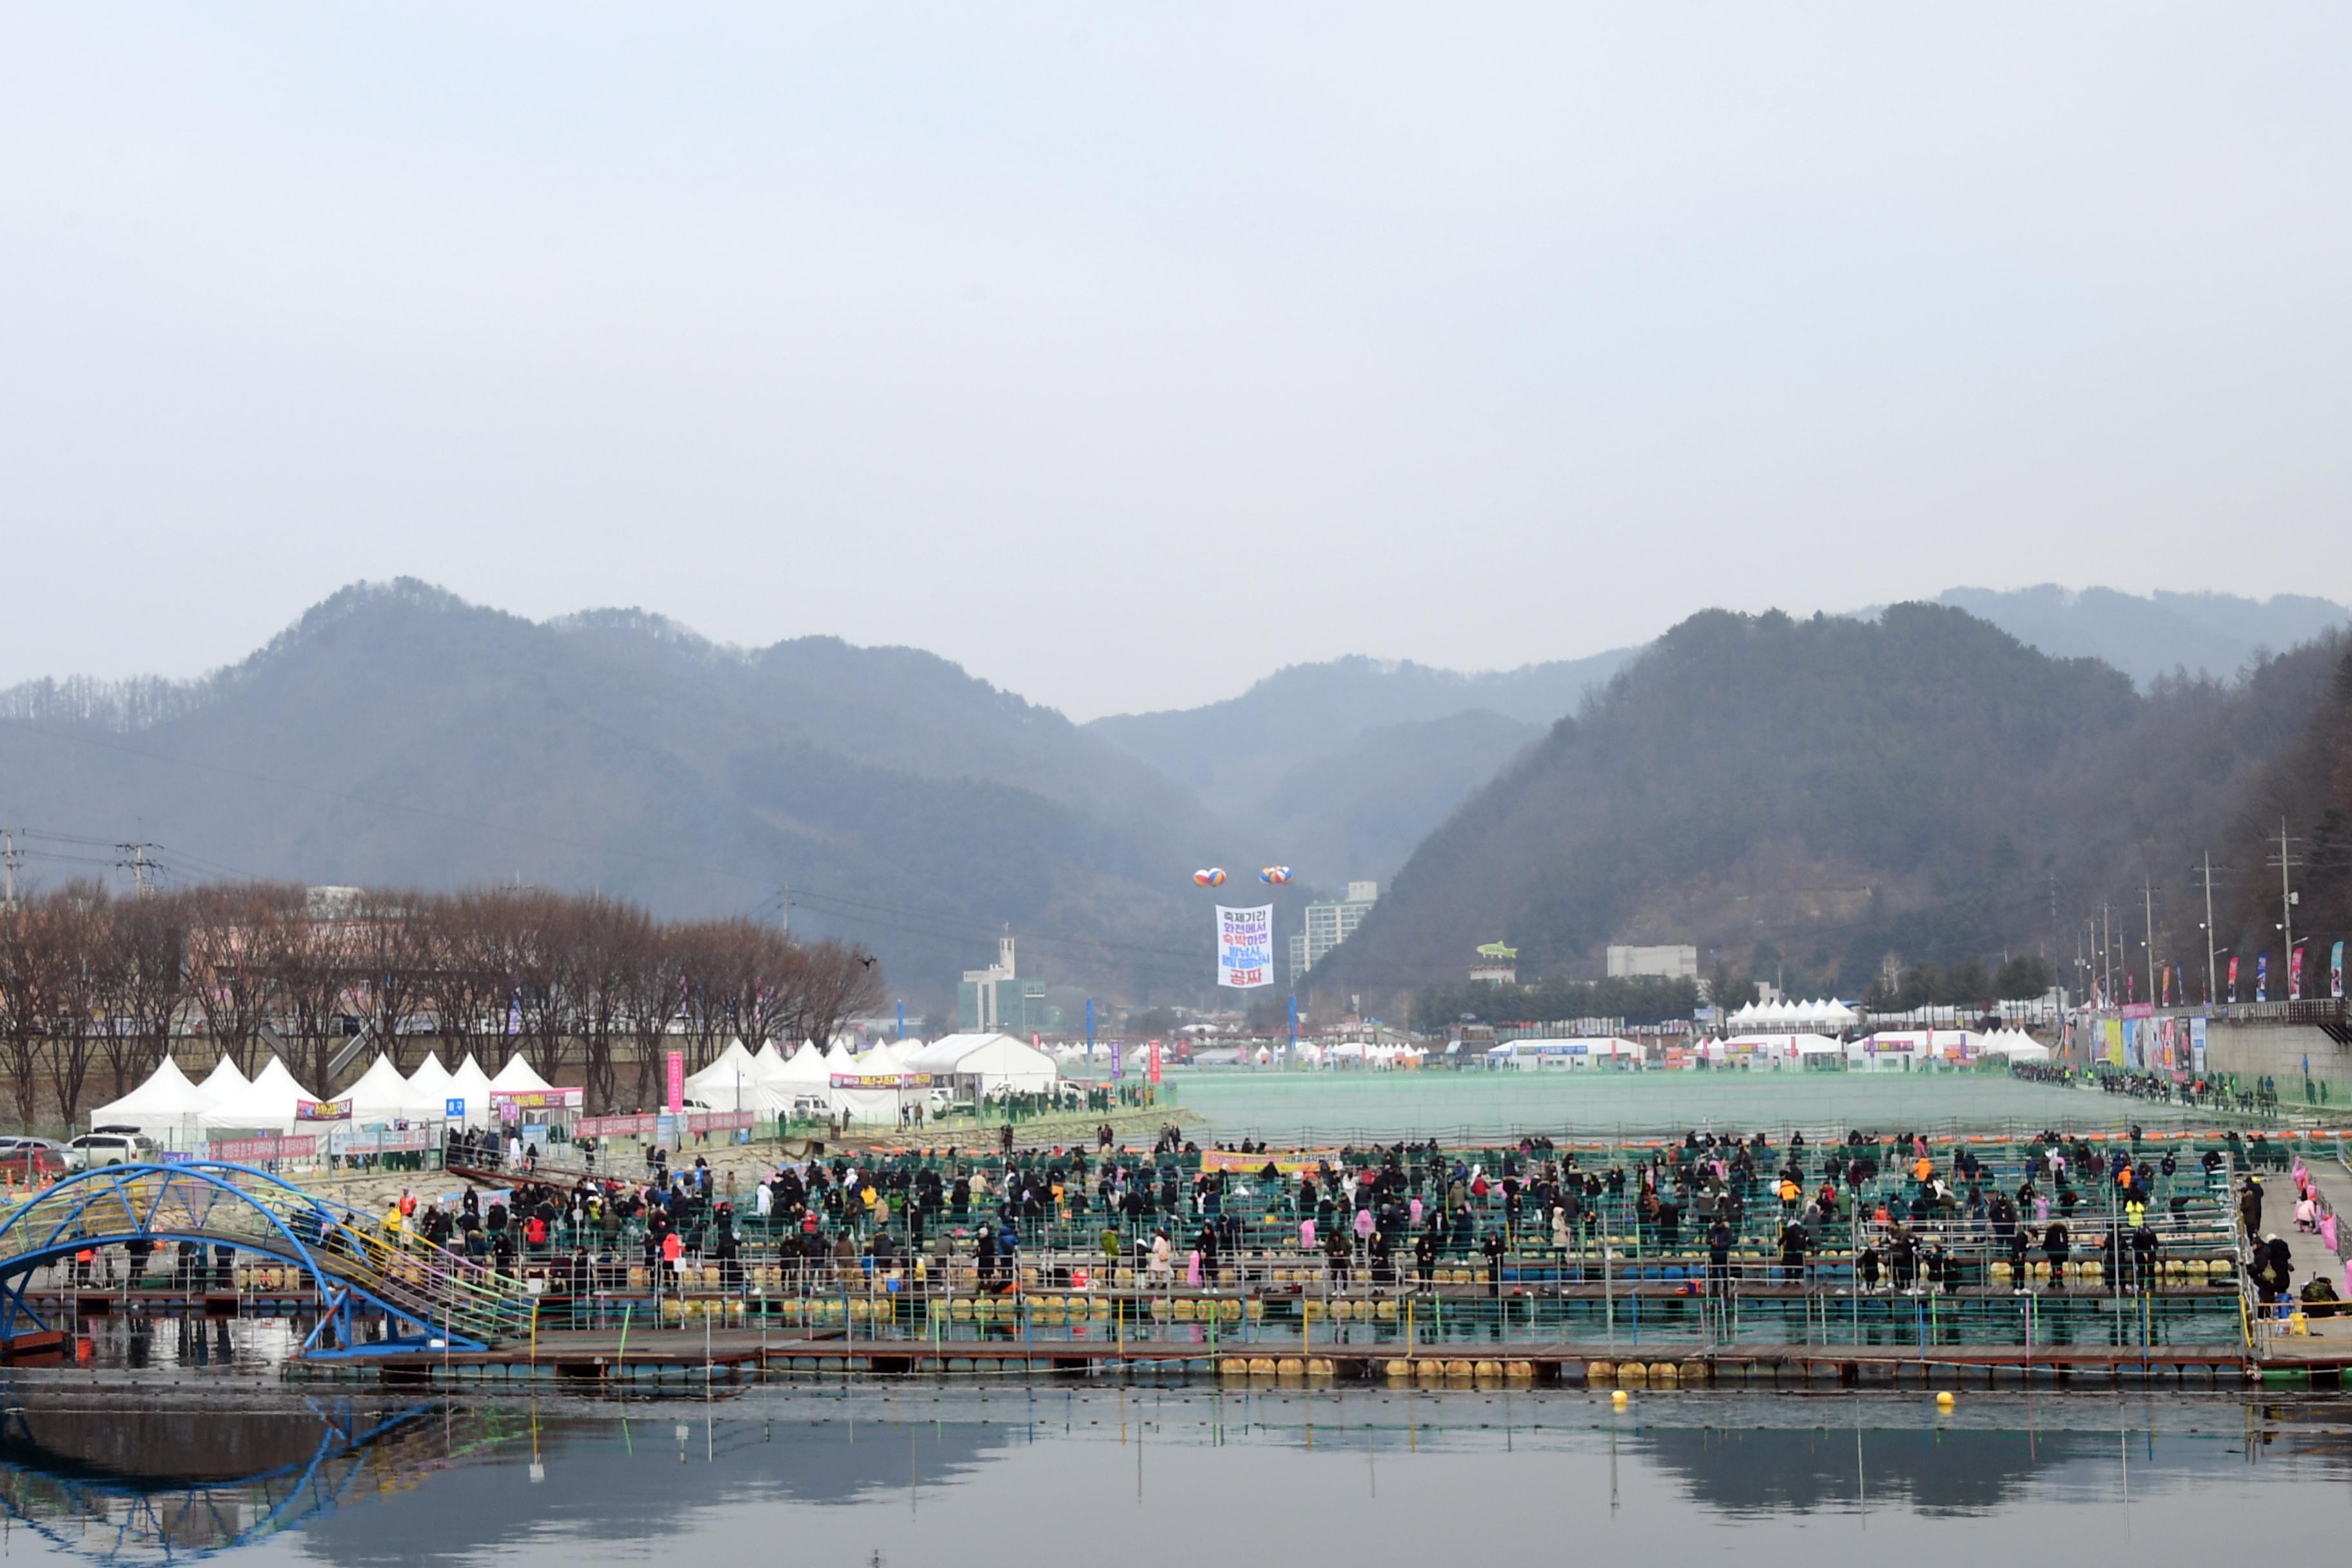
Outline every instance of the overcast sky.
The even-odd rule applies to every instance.
[[[1279,664],[1354,651],[1490,668],[1643,639],[1702,605],[1832,610],[1979,583],[2352,593],[2352,12],[2332,5],[1911,7],[1210,6],[32,5],[0,4],[0,510],[6,544],[0,684],[47,672],[191,674],[242,655],[341,584],[407,574],[530,616],[631,603],[745,645],[812,632],[923,646],[1075,717],[1227,696]]]

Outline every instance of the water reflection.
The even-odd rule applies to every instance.
[[[2330,1541],[2352,1495],[2352,1410],[2342,1401],[1974,1396],[1948,1415],[1916,1396],[1691,1395],[1644,1398],[1624,1414],[1583,1394],[1231,1394],[1211,1388],[983,1391],[924,1385],[758,1393],[714,1404],[298,1399],[273,1389],[160,1399],[26,1377],[8,1386],[0,1429],[0,1493],[12,1548],[110,1558],[299,1552],[339,1563],[533,1562],[687,1549],[719,1559],[1003,1564],[1078,1551],[1129,1562],[1196,1563],[1202,1555],[1421,1563],[1472,1549],[1568,1556],[1585,1549],[1815,1550],[1854,1535],[1915,1566],[2141,1537],[2161,1560],[2231,1548],[2256,1519],[2267,1542]]]
[[[0,1425],[0,1503],[11,1525],[63,1552],[110,1559],[205,1555],[250,1544],[289,1529],[307,1525],[342,1505],[406,1484],[405,1474],[439,1447],[430,1405],[307,1402],[299,1407],[227,1413],[211,1405],[172,1406],[107,1392],[73,1395],[14,1389]]]

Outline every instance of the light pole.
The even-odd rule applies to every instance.
[[[2207,1003],[2210,1008],[2216,999],[2217,969],[2216,964],[2216,947],[2211,899],[2212,881],[2210,851],[2202,857],[2205,910],[2204,930],[2208,947],[2208,974]]]

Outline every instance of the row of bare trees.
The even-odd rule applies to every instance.
[[[177,1037],[203,1036],[249,1075],[275,1050],[308,1086],[327,1095],[383,1049],[404,1072],[436,1052],[453,1068],[471,1050],[489,1065],[517,1048],[551,1082],[565,1074],[585,1084],[591,1107],[654,1103],[666,1051],[684,1050],[690,1068],[708,1064],[732,1037],[790,1048],[804,1038],[823,1039],[881,998],[881,973],[869,953],[832,942],[803,942],[746,918],[667,922],[624,900],[529,889],[436,893],[313,889],[281,884],[215,884],[126,899],[79,882],[41,893],[0,914],[0,1065],[26,1124],[47,1106],[69,1121],[103,1076],[118,1097],[159,1064]]]

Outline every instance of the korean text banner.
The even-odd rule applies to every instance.
[[[1218,934],[1218,983],[1222,987],[1250,988],[1273,984],[1271,905],[1245,909],[1217,907]]]

